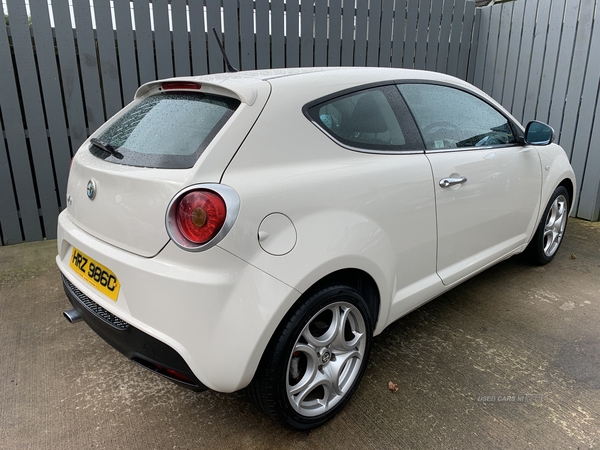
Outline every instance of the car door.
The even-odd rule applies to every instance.
[[[430,162],[434,178],[437,225],[437,272],[445,285],[450,285],[501,259],[525,243],[534,226],[538,210],[541,185],[541,164],[536,148],[518,143],[514,126],[509,119],[481,97],[453,86],[419,83],[405,83],[398,86],[416,121],[426,146],[426,155]]]

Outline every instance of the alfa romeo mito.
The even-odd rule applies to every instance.
[[[575,190],[575,176],[563,149],[552,142],[555,134],[549,126],[533,121],[524,128],[499,104],[469,83],[439,73],[387,68],[310,68],[241,72],[149,82],[138,89],[133,101],[91,135],[73,158],[67,190],[67,209],[59,216],[57,261],[71,309],[63,313],[72,322],[84,320],[95,332],[130,359],[190,389],[232,392],[246,388],[260,410],[277,422],[293,429],[309,429],[325,423],[348,402],[366,370],[373,339],[395,320],[496,263],[523,251],[537,265],[551,262],[561,243]]]

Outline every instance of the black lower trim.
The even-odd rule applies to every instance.
[[[201,383],[178,352],[169,346],[110,313],[80,291],[64,276],[64,275],[62,276],[64,290],[69,300],[85,322],[102,338],[113,347],[130,359],[146,368],[151,370],[186,388],[197,391],[209,389]]]

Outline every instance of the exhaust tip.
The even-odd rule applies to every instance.
[[[81,321],[82,319],[78,311],[74,309],[73,309],[62,312],[64,317],[65,317],[67,321],[73,324],[74,323]]]

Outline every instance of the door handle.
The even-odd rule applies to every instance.
[[[459,184],[465,183],[468,179],[466,177],[463,177],[459,178],[445,178],[440,180],[439,185],[443,188],[445,188]]]

